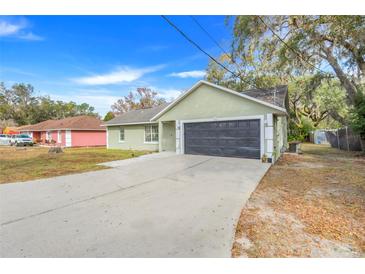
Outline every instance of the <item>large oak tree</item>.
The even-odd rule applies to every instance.
[[[234,88],[242,90],[250,86],[266,87],[278,84],[287,84],[300,76],[331,78],[338,81],[341,87],[345,90],[347,107],[352,107],[358,94],[363,92],[365,72],[365,16],[236,16],[233,21],[233,34],[231,54],[224,54],[220,60],[233,71],[242,76],[240,79],[221,69],[217,64],[211,63],[208,68],[208,79],[215,82]],[[333,110],[330,115],[338,121],[344,122],[344,116]]]

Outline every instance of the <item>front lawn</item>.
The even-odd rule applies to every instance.
[[[250,198],[243,210],[236,231],[236,237],[232,251],[232,257],[365,257],[365,158],[358,153],[345,152],[322,145],[304,144],[302,147],[303,155],[285,154],[268,172]]]
[[[135,157],[149,153],[150,152],[123,150],[108,150],[105,148],[70,148],[64,149],[64,153],[52,154],[48,154],[48,148],[40,147],[0,147],[0,183],[5,183],[30,180],[49,177],[94,170],[104,169],[108,167],[95,165],[98,163]]]

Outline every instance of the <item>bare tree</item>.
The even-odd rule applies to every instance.
[[[149,88],[141,87],[143,88],[137,88],[136,92],[131,92],[127,95],[120,99],[111,106],[112,112],[119,114],[127,112],[132,110],[149,108],[160,105],[166,103],[166,101],[164,98],[158,97],[158,93],[155,91],[153,91]]]

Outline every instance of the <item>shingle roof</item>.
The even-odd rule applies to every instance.
[[[278,86],[274,88],[264,89],[252,89],[240,92],[242,94],[244,94],[255,98],[268,103],[287,109],[287,96],[288,90],[287,86],[283,85],[282,86]]]
[[[25,126],[21,127],[20,131],[34,131],[55,130],[59,129],[88,130],[106,130],[106,128],[102,125],[102,121],[96,117],[83,115],[83,116],[68,117],[68,118],[57,120],[49,120],[41,122],[37,124]]]
[[[153,117],[168,105],[169,104],[163,104],[158,106],[150,108],[145,109],[133,110],[122,114],[104,123],[106,125],[118,124],[139,123],[150,122],[151,118]]]

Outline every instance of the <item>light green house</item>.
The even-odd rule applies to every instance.
[[[105,123],[107,127],[107,147],[114,149],[124,149],[161,151],[173,151],[179,154],[193,154],[260,159],[265,156],[274,162],[287,147],[287,109],[288,105],[287,86],[282,86],[270,89],[249,90],[244,92],[239,92],[204,81],[200,81],[170,104],[147,109],[130,111],[115,118]]]

